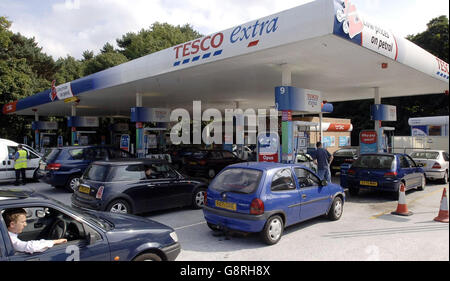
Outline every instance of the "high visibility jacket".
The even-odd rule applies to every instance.
[[[15,161],[14,169],[20,169],[27,168],[27,153],[26,151],[21,149],[17,152],[19,155],[19,156]]]

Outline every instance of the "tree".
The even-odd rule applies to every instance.
[[[138,58],[158,51],[201,37],[201,34],[196,31],[188,24],[181,26],[174,26],[167,23],[160,23],[156,22],[148,29],[142,29],[137,33],[128,33],[116,40],[122,54],[123,54],[130,60]]]
[[[84,75],[86,76],[118,65],[127,62],[128,60],[123,54],[116,52],[107,52],[105,53],[101,53],[93,58],[85,62]]]
[[[62,84],[78,79],[84,75],[84,64],[80,61],[76,60],[73,56],[68,56],[65,58],[61,58],[56,61],[56,68],[57,70],[55,76],[56,84],[58,85]]]

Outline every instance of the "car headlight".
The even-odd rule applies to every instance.
[[[173,240],[174,242],[178,242],[178,237],[176,233],[177,232],[172,232],[171,231],[170,236]]]

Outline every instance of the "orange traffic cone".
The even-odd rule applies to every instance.
[[[439,212],[438,217],[435,218],[434,221],[446,223],[449,223],[449,217],[448,204],[447,199],[446,190],[444,187],[443,195],[441,201],[440,211]]]
[[[391,213],[391,214],[395,215],[404,216],[409,216],[413,215],[413,213],[409,211],[407,206],[406,199],[405,189],[406,189],[404,184],[402,182],[399,192],[400,192],[399,197],[398,206],[396,211]]]

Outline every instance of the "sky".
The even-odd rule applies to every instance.
[[[0,0],[0,16],[4,16],[13,22],[11,30],[30,38],[33,37],[44,52],[56,59],[69,55],[78,59],[82,59],[82,53],[86,50],[92,50],[96,55],[106,42],[117,46],[116,41],[128,32],[137,32],[142,29],[148,29],[154,21],[165,22],[175,25],[183,25],[188,23],[196,30],[205,35],[224,30],[241,24],[310,2],[310,0],[131,0]],[[443,15],[449,16],[449,4],[447,0],[351,0],[356,6],[359,12],[367,19],[391,30],[396,34],[404,37],[426,31],[426,24],[433,18]]]

